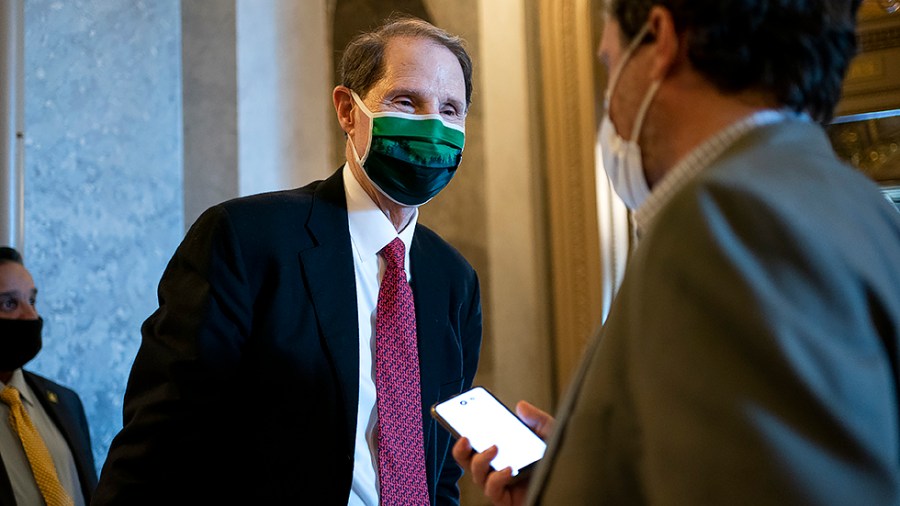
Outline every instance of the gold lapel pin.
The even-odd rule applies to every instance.
[[[58,397],[56,393],[52,391],[47,391],[47,397],[50,402],[55,403],[53,404],[58,403]]]

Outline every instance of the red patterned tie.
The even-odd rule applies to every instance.
[[[376,325],[376,377],[378,424],[378,447],[381,502],[383,506],[429,505],[424,452],[419,364],[417,346],[415,311],[412,291],[407,281],[404,268],[405,246],[398,237],[379,252],[387,264],[378,295]]]

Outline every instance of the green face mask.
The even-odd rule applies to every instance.
[[[351,142],[354,154],[370,180],[378,189],[396,203],[406,206],[418,206],[427,202],[449,184],[460,162],[465,140],[464,128],[445,122],[438,114],[420,115],[395,112],[371,112],[362,102],[356,93],[352,92],[353,99],[370,120],[370,129],[366,152],[360,158]]]

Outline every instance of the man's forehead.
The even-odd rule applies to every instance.
[[[26,268],[20,264],[13,262],[4,262],[0,264],[0,281],[10,282],[23,280],[30,282],[32,281],[32,277]]]
[[[439,63],[432,57],[437,54],[442,60],[453,61],[462,71],[458,60],[451,50],[441,43],[426,37],[398,36],[389,39],[385,45],[385,65],[409,64],[414,61],[427,64],[431,68]]]
[[[382,77],[373,88],[390,88],[427,91],[436,87],[447,93],[460,96],[452,98],[465,101],[465,80],[461,65],[456,55],[445,46],[428,38],[402,36],[390,39],[385,46],[384,72]]]

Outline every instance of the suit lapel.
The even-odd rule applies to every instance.
[[[446,334],[447,309],[449,305],[449,296],[446,290],[448,283],[441,279],[442,273],[440,266],[434,264],[429,254],[416,234],[413,239],[410,255],[410,262],[416,311],[416,322],[420,363],[421,387],[424,438],[426,449],[430,447],[431,426],[430,407],[440,399],[441,363],[447,358],[441,356],[445,346],[437,344],[436,340],[444,339]]]
[[[313,246],[300,252],[299,259],[325,344],[334,365],[340,388],[344,396],[347,433],[346,438],[347,450],[352,457],[358,405],[358,377],[359,371],[357,311],[354,267],[347,218],[346,202],[342,179],[342,171],[339,170],[320,185],[315,193],[309,218],[306,226],[314,241]]]

